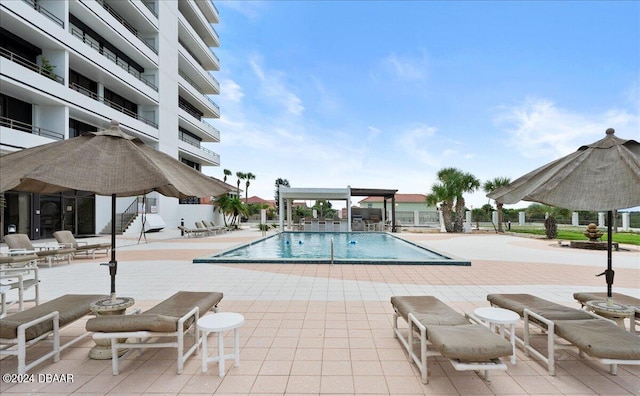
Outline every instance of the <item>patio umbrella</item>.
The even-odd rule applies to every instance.
[[[9,190],[48,194],[71,190],[81,190],[112,197],[112,228],[111,232],[112,252],[109,264],[111,279],[111,295],[115,297],[115,278],[117,270],[115,235],[116,197],[144,195],[152,191],[156,191],[166,196],[179,198],[216,196],[230,191],[229,185],[200,173],[170,156],[153,148],[137,138],[127,135],[120,129],[117,121],[112,121],[108,129],[96,132],[90,132],[77,137],[17,151],[0,157],[0,193]]]
[[[611,298],[614,273],[612,269],[612,211],[636,206],[640,206],[640,143],[634,140],[624,140],[614,136],[614,129],[608,128],[604,138],[592,144],[580,147],[577,151],[541,167],[488,194],[488,197],[504,204],[513,204],[522,200],[537,202],[553,206],[576,210],[597,211],[608,211],[607,225],[608,233],[607,256],[607,269],[597,276],[605,275],[608,288],[608,297]]]

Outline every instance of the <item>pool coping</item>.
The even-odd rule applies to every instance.
[[[281,258],[265,258],[257,259],[218,257],[233,251],[247,247],[277,236],[282,233],[305,233],[305,231],[286,231],[263,237],[254,241],[230,248],[217,253],[211,256],[195,258],[191,262],[195,264],[327,264],[377,265],[435,265],[458,266],[471,266],[471,261],[452,257],[421,245],[388,232],[375,232],[381,234],[387,234],[406,243],[418,248],[438,254],[446,259],[423,260],[415,259],[347,259],[335,258],[332,260],[329,258],[295,258],[291,259]],[[347,232],[331,232],[334,233],[349,233]]]

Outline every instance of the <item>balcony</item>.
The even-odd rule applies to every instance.
[[[64,22],[59,18],[45,8],[38,4],[37,4],[35,0],[23,0],[24,2],[28,4],[37,11],[41,14],[45,16],[63,28],[64,28]]]
[[[207,161],[206,165],[220,165],[220,155],[206,148],[201,146],[198,142],[188,138],[187,135],[179,134],[179,140],[187,145],[182,145],[181,150],[185,153],[191,154],[187,156],[182,156],[189,159],[201,161]]]
[[[70,26],[70,31],[72,35],[80,40],[87,45],[92,48],[130,74],[143,83],[151,88],[158,93],[158,87],[154,84],[143,77],[139,71],[132,67],[125,61],[109,50],[103,47],[91,37],[87,35],[80,29],[74,26]]]
[[[110,14],[122,25],[131,33],[150,49],[157,55],[158,54],[158,50],[144,39],[139,33],[137,29],[125,19],[112,7],[103,0],[95,0],[99,4]]]
[[[40,136],[56,140],[64,140],[64,134],[56,132],[43,128],[34,126],[23,122],[0,116],[0,127],[5,127],[11,129],[33,134],[34,135]]]
[[[58,75],[47,68],[36,64],[4,48],[0,48],[0,56],[29,69],[39,74],[49,78],[59,83],[60,84],[64,85],[64,79],[62,76]]]
[[[220,43],[218,34],[212,26],[210,22],[196,4],[195,0],[184,0],[179,2],[179,10],[194,30],[207,46],[212,47],[219,47]]]
[[[80,93],[106,105],[116,110],[142,122],[155,128],[159,127],[156,123],[141,116],[128,109],[125,108],[117,104],[99,96],[98,94],[87,89],[74,83],[73,83],[68,87]]]

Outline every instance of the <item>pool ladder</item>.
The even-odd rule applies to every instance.
[[[330,250],[331,260],[330,265],[334,265],[334,244],[333,235],[330,240]]]

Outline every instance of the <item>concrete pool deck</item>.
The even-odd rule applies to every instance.
[[[246,317],[241,332],[241,367],[228,364],[225,378],[217,377],[217,366],[214,362],[207,373],[200,373],[200,355],[187,360],[184,374],[176,375],[175,349],[148,349],[140,356],[134,353],[121,363],[120,376],[111,375],[111,362],[90,360],[87,352],[94,344],[90,338],[62,352],[59,363],[48,361],[36,367],[32,373],[74,374],[73,383],[0,384],[1,393],[102,394],[390,394],[441,395],[496,394],[514,395],[555,394],[640,394],[640,366],[620,365],[617,376],[608,375],[608,367],[594,360],[582,358],[574,351],[558,351],[556,377],[549,376],[541,363],[518,350],[518,361],[505,372],[494,373],[489,384],[472,372],[456,372],[448,361],[441,359],[430,360],[430,384],[422,385],[416,367],[410,363],[391,330],[392,310],[389,300],[392,295],[434,295],[462,313],[487,305],[486,295],[490,293],[529,293],[573,307],[580,307],[571,296],[575,291],[607,291],[603,277],[594,277],[606,267],[606,252],[562,248],[550,241],[506,235],[478,234],[401,233],[402,237],[447,255],[473,261],[471,267],[298,264],[192,264],[193,258],[215,253],[260,238],[262,234],[255,229],[244,229],[226,234],[202,238],[180,238],[179,232],[168,230],[147,236],[149,243],[136,245],[137,238],[118,237],[117,257],[119,265],[116,284],[118,295],[136,298],[135,307],[148,308],[179,290],[211,290],[225,293],[219,311],[240,312]],[[69,265],[62,263],[40,269],[42,302],[68,293],[107,293],[109,289],[108,269],[98,264],[107,261],[103,258],[76,259]],[[631,246],[629,251],[614,252],[613,263],[616,274],[613,291],[640,297],[640,248]],[[13,357],[0,360],[1,373],[15,373],[17,363]],[[84,319],[62,330],[61,335],[72,335],[84,331]],[[40,347],[29,348],[28,357],[36,356]],[[210,339],[210,354],[216,350],[215,342]]]

